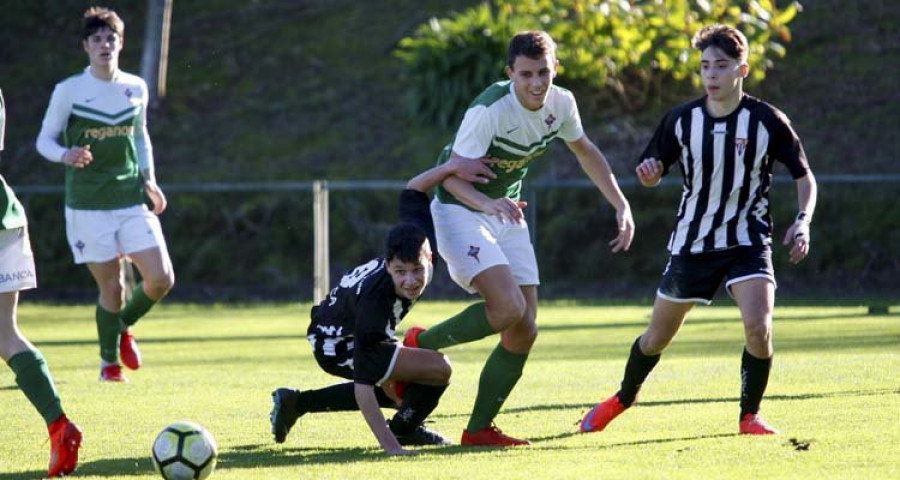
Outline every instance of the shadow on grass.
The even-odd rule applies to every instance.
[[[618,322],[603,322],[602,319],[608,316],[599,315],[600,321],[596,323],[585,324],[581,323],[575,324],[540,325],[540,320],[538,321],[540,330],[547,331],[590,330],[600,330],[647,326],[652,309],[648,307],[645,317],[637,320]],[[813,315],[779,315],[776,307],[774,322],[793,321],[813,321],[829,319],[854,318],[865,317],[865,313],[859,312],[817,314]],[[707,318],[694,318],[689,314],[685,322],[686,325],[710,325],[735,322],[739,324],[741,320],[739,314],[736,310],[734,316]],[[899,313],[881,314],[883,315],[900,315]],[[702,307],[697,310],[702,312]]]
[[[218,336],[194,336],[172,337],[138,337],[137,339],[140,344],[163,344],[194,343],[227,342],[262,341],[280,341],[296,339],[306,341],[305,331],[301,334],[287,333],[283,335],[268,335]],[[39,347],[43,346],[52,347],[62,346],[97,345],[97,339],[86,339],[84,340],[46,340],[32,342]]]
[[[272,335],[210,336],[156,337],[150,336],[138,338],[141,344],[238,342],[251,341],[281,341],[293,339],[306,340],[305,329],[291,329],[284,334]],[[539,331],[549,331],[605,330],[634,327],[643,327],[647,325],[651,309],[647,309],[647,318],[632,321],[614,322],[604,322],[568,324],[544,325],[539,324]],[[826,314],[794,316],[778,315],[776,311],[775,322],[794,321],[811,321],[827,319],[854,318],[865,317],[862,313],[848,313]],[[709,325],[733,323],[737,324],[741,322],[739,314],[733,316],[709,318],[694,318],[688,317],[685,323],[686,327],[693,325]],[[95,345],[97,341],[92,338],[79,340],[45,340],[33,343],[38,346],[66,346]],[[893,316],[900,316],[900,312],[894,312],[884,315]]]
[[[618,447],[623,447],[656,444],[708,439],[736,437],[741,434],[735,433],[721,433],[717,434],[699,435],[687,437],[653,439],[598,445],[591,445],[590,449],[608,449]],[[532,444],[557,440],[586,435],[592,435],[577,432],[577,424],[570,432],[540,437],[535,437],[531,438]]]
[[[856,397],[877,396],[900,395],[900,389],[855,390],[787,395],[766,395],[763,400],[770,401],[800,401],[814,399],[845,397]],[[657,401],[641,401],[634,405],[642,408],[655,407],[667,407],[676,405],[693,404],[728,403],[735,403],[740,401],[739,397],[721,397],[717,398],[698,398]],[[574,403],[562,404],[556,404],[534,405],[504,409],[501,413],[508,414],[547,411],[555,411],[573,409],[582,409],[585,414],[589,408],[595,407],[595,403]],[[469,413],[459,414],[433,414],[430,418],[445,418],[468,417]],[[581,419],[580,415],[577,420]]]
[[[278,467],[295,467],[307,464],[338,464],[342,465],[355,462],[368,462],[389,459],[378,448],[333,448],[289,447],[275,450],[271,445],[251,444],[235,446],[219,454],[216,469],[252,469]],[[76,472],[77,476],[120,477],[155,475],[149,455],[145,457],[132,457],[81,462]],[[621,447],[655,444],[737,436],[739,434],[712,434],[687,437],[652,439],[595,446],[590,447],[607,449]],[[439,455],[479,454],[496,450],[496,447],[466,447],[457,445],[422,449],[423,453]],[[43,478],[45,470],[11,473],[0,473],[0,480],[19,480],[25,478]],[[541,448],[541,443],[583,435],[574,431],[548,436],[532,438],[532,448]]]
[[[220,452],[217,462],[217,469],[249,469],[298,466],[306,464],[344,464],[363,461],[370,461],[387,458],[380,450],[373,448],[369,449],[359,448],[333,448],[291,447],[279,449],[269,445],[242,445]],[[119,477],[156,475],[149,454],[145,457],[134,457],[93,460],[81,460],[75,476]],[[31,471],[14,473],[0,473],[0,480],[20,480],[26,478],[43,478],[47,471]]]
[[[275,447],[269,444],[236,445],[220,453],[217,468],[226,469],[251,469],[275,467],[291,467],[307,464],[344,464],[388,459],[378,448]],[[113,477],[153,475],[154,471],[149,456],[82,461],[76,473],[83,476]],[[850,397],[900,395],[900,389],[876,389],[872,390],[855,390],[789,395],[772,395],[765,398],[770,401],[788,401],[840,397]],[[708,439],[735,437],[737,432],[683,437],[651,439],[592,446],[603,449]],[[645,401],[638,404],[642,407],[664,407],[681,404],[733,402],[739,401],[738,397],[721,397],[660,401]],[[569,404],[550,404],[506,409],[504,413],[513,413],[568,409],[590,409],[594,404],[573,403]],[[436,448],[429,448],[424,451],[434,455],[456,455],[466,453],[476,454],[494,449],[490,447],[466,447],[456,445]],[[540,447],[541,443],[584,435],[577,432],[578,417],[569,431],[553,435],[532,438],[533,446]],[[25,478],[43,478],[44,470],[12,473],[0,473],[0,480],[17,480]],[[433,418],[447,418],[463,416],[468,414],[437,415]]]

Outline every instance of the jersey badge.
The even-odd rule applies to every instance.
[[[124,95],[129,98],[131,98],[133,95],[132,89],[128,88],[124,91]]]
[[[748,144],[748,139],[744,138],[735,138],[735,152],[736,156],[741,157],[743,156],[745,151]]]
[[[480,252],[480,247],[476,246],[470,246],[467,255],[474,258],[476,262],[480,263],[480,260],[478,256]]]
[[[553,123],[556,121],[556,117],[555,117],[551,114],[549,114],[544,120],[544,122],[547,126],[548,129],[552,128]]]

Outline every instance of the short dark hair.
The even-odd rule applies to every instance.
[[[115,11],[109,9],[104,7],[98,7],[94,6],[85,11],[82,23],[82,40],[86,39],[98,31],[104,28],[108,28],[119,35],[120,38],[124,38],[124,23]]]
[[[413,263],[419,260],[421,252],[427,238],[426,232],[417,225],[409,223],[404,223],[396,226],[391,229],[388,234],[385,243],[385,251],[384,258],[389,262],[395,258],[405,262]],[[430,250],[427,255],[430,259]]]
[[[510,42],[508,48],[508,67],[513,68],[516,57],[521,56],[525,56],[532,59],[538,59],[548,54],[556,56],[556,44],[549,34],[543,31],[535,30],[520,32],[513,37]]]
[[[719,24],[715,24],[706,26],[699,30],[692,39],[692,46],[702,52],[710,47],[715,47],[721,50],[730,57],[736,59],[742,63],[746,63],[748,56],[748,42],[744,34],[737,29],[731,26]]]

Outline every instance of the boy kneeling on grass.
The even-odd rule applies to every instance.
[[[437,406],[441,396],[449,384],[452,368],[446,356],[436,351],[403,346],[394,336],[396,327],[424,292],[433,272],[434,228],[426,192],[451,175],[472,182],[484,183],[495,176],[488,166],[493,160],[485,159],[478,161],[459,159],[433,168],[411,179],[400,197],[400,223],[388,233],[383,257],[374,259],[348,272],[321,303],[313,307],[307,334],[317,362],[324,371],[351,381],[315,390],[276,389],[272,394],[273,404],[270,420],[275,442],[282,443],[299,417],[311,412],[360,410],[382,448],[390,455],[408,455],[416,452],[402,448],[409,445],[441,445],[451,443],[441,435],[426,428],[423,421]],[[390,421],[385,421],[381,407],[399,409]]]

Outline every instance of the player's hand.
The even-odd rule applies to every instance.
[[[492,199],[484,204],[481,209],[484,213],[498,217],[501,223],[507,223],[518,224],[524,222],[524,214],[523,209],[527,206],[527,202],[521,201],[515,202],[507,197]]]
[[[414,450],[409,450],[402,448],[394,450],[385,449],[386,454],[390,456],[411,456],[418,455],[419,452]]]
[[[92,162],[93,158],[90,148],[90,144],[83,147],[72,147],[66,151],[62,158],[62,162],[66,165],[76,168],[84,168]]]
[[[159,215],[163,213],[167,206],[167,200],[163,192],[155,182],[148,181],[144,183],[144,189],[153,204],[153,212],[155,215]]]
[[[660,181],[663,171],[663,167],[662,162],[652,157],[645,159],[636,167],[635,171],[641,184],[646,187],[652,187],[657,185]]]
[[[617,253],[621,251],[628,251],[631,243],[633,239],[635,227],[629,205],[627,204],[617,210],[618,235],[614,239],[609,242],[613,253]]]
[[[454,175],[471,183],[479,183],[484,184],[488,183],[491,179],[495,179],[497,175],[490,167],[500,160],[492,157],[483,157],[473,160],[453,156],[450,161],[453,167]]]
[[[810,236],[809,223],[804,219],[797,219],[787,231],[783,239],[783,245],[791,245],[791,249],[789,253],[791,263],[796,264],[803,260],[808,255],[811,240]]]

